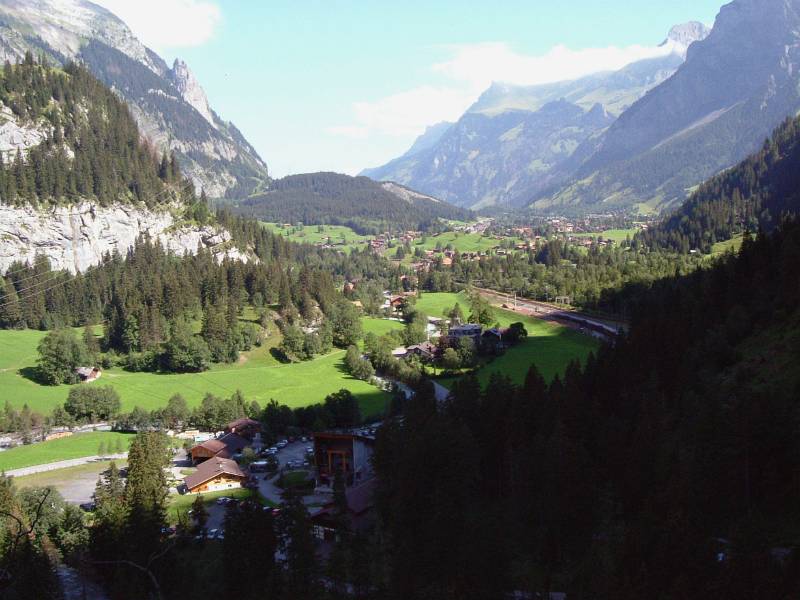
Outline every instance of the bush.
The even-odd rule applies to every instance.
[[[64,410],[74,419],[79,422],[92,422],[109,420],[119,414],[120,408],[120,397],[114,388],[110,386],[99,387],[91,386],[82,386],[71,389],[64,405]]]
[[[49,332],[39,344],[38,374],[44,383],[52,385],[58,385],[64,383],[75,383],[79,380],[74,370],[80,366],[87,366],[88,353],[83,341],[76,336],[72,330],[66,329]]]

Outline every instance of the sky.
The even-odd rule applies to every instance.
[[[223,118],[234,122],[267,163],[273,176],[316,171],[334,171],[355,174],[364,168],[380,165],[404,153],[426,126],[445,120],[455,121],[493,81],[533,84],[574,78],[591,72],[620,68],[631,61],[654,55],[672,25],[696,19],[711,26],[723,0],[505,0],[501,2],[454,0],[391,2],[387,0],[94,0],[122,18],[142,41],[171,63],[177,56],[186,61],[206,91],[211,107]]]

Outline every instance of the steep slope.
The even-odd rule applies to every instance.
[[[800,117],[785,122],[762,147],[760,151],[701,186],[678,210],[656,226],[639,235],[639,241],[651,247],[664,247],[683,252],[696,248],[708,253],[715,242],[727,240],[739,233],[771,230],[780,223],[784,216],[800,214]]]
[[[265,221],[316,224],[322,223],[347,224],[364,231],[383,231],[387,228],[426,228],[440,218],[467,219],[471,217],[470,212],[394,183],[378,183],[366,177],[352,177],[340,174],[323,172],[288,176],[273,182],[268,192],[244,200],[234,207],[235,212]]]
[[[158,148],[174,150],[198,190],[204,189],[209,196],[243,195],[263,185],[268,179],[267,166],[233,124],[223,120],[210,108],[205,93],[185,63],[177,59],[171,68],[156,54],[140,43],[124,23],[108,11],[86,0],[6,0],[0,6],[0,59],[16,62],[22,59],[26,50],[45,53],[59,64],[71,59],[84,62],[95,75],[128,103],[142,131]]]
[[[377,181],[386,180],[389,174],[395,174],[397,178],[402,178],[404,175],[397,175],[397,170],[402,170],[407,163],[412,162],[407,160],[436,145],[449,128],[454,124],[450,122],[444,121],[434,125],[428,126],[422,134],[418,136],[410,148],[401,156],[380,167],[372,168],[368,168],[361,171],[358,175],[369,177]]]
[[[710,36],[690,48],[686,62],[675,74],[628,109],[595,145],[596,150],[578,171],[577,181],[555,196],[536,203],[538,207],[568,204],[626,206],[645,201],[651,208],[659,208],[684,198],[687,189],[752,153],[782,120],[800,110],[800,99],[798,67],[800,63],[800,0],[736,0],[722,7]]]
[[[196,252],[201,246],[219,255],[241,256],[230,242],[231,236],[210,217],[206,205],[196,199],[192,184],[181,175],[178,165],[164,155],[160,160],[151,147],[141,141],[139,131],[125,104],[85,69],[72,63],[64,71],[37,65],[29,54],[20,65],[5,65],[0,82],[0,178],[0,274],[16,261],[33,263],[39,255],[47,258],[53,268],[76,272],[98,263],[107,252],[125,254],[141,234],[160,241],[164,247],[179,254]]]
[[[522,86],[494,83],[456,124],[447,128],[436,143],[421,151],[410,152],[380,168],[364,170],[364,174],[376,179],[397,181],[459,205],[477,207],[499,204],[526,204],[539,194],[563,181],[587,157],[583,148],[607,128],[622,111],[652,88],[671,76],[684,60],[689,44],[708,35],[708,30],[701,23],[688,23],[673,28],[664,42],[660,56],[633,63],[618,71],[594,74],[577,80],[532,86]]]

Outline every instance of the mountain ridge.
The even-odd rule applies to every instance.
[[[198,190],[203,189],[211,197],[246,195],[269,181],[267,165],[234,125],[220,118],[210,107],[204,91],[184,61],[177,59],[171,68],[154,52],[142,44],[122,21],[106,9],[85,0],[8,0],[0,6],[0,60],[21,61],[26,50],[46,53],[51,60],[63,65],[70,60],[82,61],[102,81],[127,102],[142,132],[157,148],[174,150]]]
[[[626,108],[646,92],[671,76],[683,61],[692,35],[705,36],[709,31],[699,22],[671,28],[662,46],[664,50],[662,55],[632,63],[617,71],[596,73],[574,80],[529,86],[522,86],[493,82],[457,122],[446,129],[436,143],[419,152],[409,152],[381,167],[366,169],[361,173],[380,180],[393,180],[459,205],[476,208],[494,205],[522,206],[567,179],[572,170],[573,154],[595,138]],[[564,110],[562,121],[554,121],[549,114],[554,106],[565,106],[564,102],[583,111],[586,116],[581,120],[574,110]]]

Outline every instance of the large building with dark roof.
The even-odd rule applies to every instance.
[[[194,465],[215,457],[221,458],[230,459],[240,454],[242,450],[250,444],[249,440],[235,433],[228,433],[218,438],[208,440],[193,447],[190,452]]]

